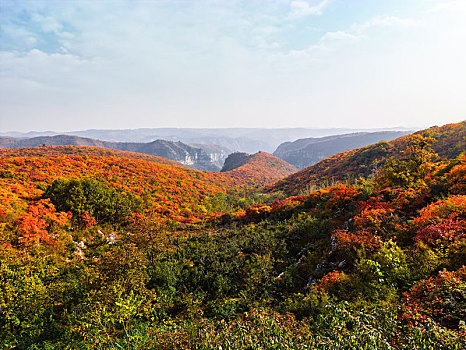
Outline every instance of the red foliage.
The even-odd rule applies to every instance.
[[[378,196],[373,196],[369,198],[366,200],[358,202],[358,209],[362,211],[366,209],[392,209],[392,203],[384,201],[384,200],[380,195]]]
[[[87,211],[80,215],[81,222],[84,224],[85,227],[91,228],[97,224],[97,222],[94,217],[90,216]]]
[[[343,274],[343,273],[337,270],[335,270],[323,276],[319,283],[316,287],[317,288],[327,292],[330,288],[340,280]]]
[[[421,325],[429,318],[449,328],[457,328],[459,320],[463,319],[466,315],[466,310],[464,304],[464,292],[466,288],[466,266],[464,266],[456,272],[449,272],[447,271],[439,272],[438,276],[423,280],[418,283],[409,291],[403,294],[403,307],[401,319],[413,325]]]
[[[382,245],[382,239],[378,236],[371,233],[363,230],[356,232],[351,232],[347,230],[335,230],[331,237],[335,240],[336,247],[338,250],[342,250],[351,251],[357,249],[364,248],[366,251],[373,252],[377,251]]]
[[[407,215],[411,216],[416,214],[418,210],[426,205],[430,197],[430,196],[426,191],[418,190],[411,188],[407,189],[394,189],[391,194],[396,197],[393,200],[393,206]]]
[[[429,245],[434,245],[439,242],[443,244],[448,244],[453,242],[458,239],[466,238],[466,221],[458,219],[456,214],[451,214],[450,217],[438,223],[430,224],[418,230],[416,236],[413,238],[417,241],[421,241]]]
[[[466,195],[459,195],[449,197],[431,204],[423,208],[419,212],[419,216],[415,218],[409,226],[411,231],[416,236],[414,239],[423,241],[432,245],[436,240],[445,241],[449,241],[455,238],[462,237],[462,228],[466,219]]]

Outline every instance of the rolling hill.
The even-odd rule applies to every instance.
[[[244,165],[251,159],[251,155],[247,153],[243,152],[234,152],[227,157],[221,170],[221,172],[226,172],[240,167]]]
[[[382,166],[387,158],[394,157],[400,157],[409,139],[408,136],[403,136],[389,142],[383,141],[364,147],[340,153],[325,159],[316,164],[304,169],[289,176],[268,187],[267,191],[281,191],[290,195],[308,191],[314,186],[319,186],[330,183],[358,179],[360,176],[366,178]],[[456,157],[461,153],[466,151],[466,121],[454,124],[448,124],[440,127],[436,126],[414,133],[420,135],[434,138],[436,141],[432,146],[433,150],[443,159],[451,159]]]
[[[202,172],[181,167],[177,163],[164,158],[128,152],[117,151],[95,147],[79,146],[44,146],[31,148],[7,149],[0,150],[0,184],[2,188],[2,198],[5,206],[10,206],[12,197],[17,204],[18,211],[25,210],[27,201],[37,198],[43,191],[42,189],[55,180],[61,178],[92,178],[104,183],[108,186],[130,192],[144,199],[148,211],[160,215],[180,221],[196,220],[204,214],[200,208],[204,199],[217,193],[247,188],[264,186],[290,174],[294,169],[283,161],[269,154],[261,153],[251,156],[249,162],[227,173]]]

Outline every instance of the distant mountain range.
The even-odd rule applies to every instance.
[[[275,150],[274,155],[286,161],[299,169],[303,169],[333,155],[344,151],[362,147],[382,141],[389,141],[405,135],[409,132],[399,131],[384,131],[382,132],[375,132],[371,133],[365,132],[329,136],[320,138],[309,138],[299,139],[293,142],[287,142],[283,143]]]
[[[230,161],[236,161],[243,156],[245,162],[248,155],[258,149],[270,149],[278,140],[302,134],[332,132],[337,133],[348,129],[137,129],[133,130],[90,130],[76,133],[89,134],[100,139],[73,135],[33,136],[38,133],[32,132],[23,134],[15,133],[16,137],[6,136],[0,136],[0,148],[35,147],[45,145],[70,145],[93,146],[124,151],[135,152],[167,158],[185,165],[197,170],[210,171],[220,171],[229,154],[235,152]],[[273,155],[289,163],[299,170],[316,163],[325,158],[346,150],[362,147],[382,140],[390,141],[409,132],[403,131],[384,131],[382,132],[363,132],[348,134],[340,134],[316,138],[302,138],[292,142],[288,141],[280,144]],[[128,139],[145,139],[155,131],[171,140],[161,139],[151,140],[147,142],[127,142]],[[198,141],[188,144],[181,141],[176,141],[175,132],[186,141]],[[225,164],[223,171],[230,168],[230,164]],[[213,131],[220,133],[213,137]],[[104,139],[115,139],[120,141],[110,141]]]
[[[218,145],[222,148],[240,152],[253,153],[260,151],[272,153],[283,142],[306,138],[318,138],[333,135],[345,134],[357,132],[372,132],[390,130],[407,131],[408,129],[400,127],[388,129],[364,129],[330,128],[325,129],[313,128],[281,128],[277,129],[257,128],[147,128],[137,129],[103,130],[95,129],[67,132],[46,131],[42,132],[8,132],[0,133],[0,136],[20,138],[29,138],[43,136],[72,135],[106,141],[117,142],[146,143],[161,139],[172,141],[180,141],[186,144],[213,144]]]
[[[208,145],[204,144],[195,146],[191,146],[183,143],[164,140],[157,140],[146,143],[124,142],[115,142],[105,141],[69,135],[57,135],[55,136],[44,136],[29,138],[0,137],[0,148],[15,148],[44,146],[72,145],[87,146],[94,146],[124,151],[135,152],[167,158],[173,160],[197,170],[212,171],[219,171],[223,165],[225,159],[231,151],[216,145]]]

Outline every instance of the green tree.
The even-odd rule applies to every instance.
[[[383,168],[376,177],[376,182],[380,188],[395,187],[420,189],[426,186],[424,180],[430,169],[429,162],[433,160],[437,155],[431,148],[432,143],[437,140],[417,134],[414,134],[409,136],[406,148],[404,155],[401,159],[393,158],[388,159]]]
[[[86,179],[58,179],[52,182],[44,192],[43,197],[49,198],[55,206],[57,210],[72,213],[75,220],[79,223],[83,224],[86,217],[94,218],[98,223],[122,223],[135,212],[140,212],[142,208],[142,200],[132,193],[107,187],[105,184],[92,179],[84,178]]]

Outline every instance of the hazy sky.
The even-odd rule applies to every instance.
[[[0,131],[58,130],[62,131],[95,128],[182,127],[373,127],[439,125],[466,119],[466,0],[264,0],[76,1],[16,1],[0,0]]]

